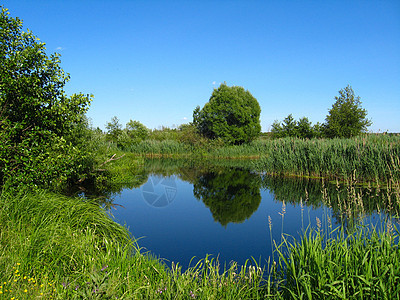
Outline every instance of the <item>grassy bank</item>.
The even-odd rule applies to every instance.
[[[249,144],[237,145],[224,145],[216,141],[199,145],[173,140],[146,140],[131,146],[126,151],[133,154],[149,157],[165,157],[203,159],[252,159],[252,169],[271,174],[322,177],[334,179],[351,178],[362,181],[386,181],[390,178],[400,179],[400,135],[369,134],[349,139],[317,139],[307,140],[296,138],[272,139],[258,139]]]
[[[0,241],[0,299],[87,299],[261,299],[268,298],[281,299],[320,298],[325,297],[333,299],[394,299],[398,296],[400,283],[400,251],[398,247],[399,235],[390,220],[380,234],[361,228],[347,237],[327,231],[324,235],[320,228],[306,235],[298,242],[286,238],[282,244],[275,247],[276,261],[266,270],[259,270],[250,260],[247,266],[238,266],[234,263],[225,270],[214,260],[207,257],[183,273],[178,265],[169,269],[160,261],[140,252],[140,248],[131,240],[126,229],[112,221],[97,204],[77,198],[66,197],[45,192],[32,194],[7,190],[2,192],[0,199],[0,222],[1,226]],[[266,231],[269,226],[266,219]]]
[[[94,203],[44,192],[35,194],[16,193],[11,191],[3,191],[0,198],[0,222],[1,226],[0,241],[0,299],[80,299],[155,299],[166,298],[183,299],[198,298],[202,299],[239,298],[259,298],[261,294],[259,287],[260,277],[249,279],[249,268],[240,268],[233,266],[222,275],[218,270],[218,266],[215,261],[206,258],[197,265],[182,274],[179,267],[169,269],[159,261],[141,253],[137,245],[129,238],[127,230],[114,222],[107,216],[104,210]]]

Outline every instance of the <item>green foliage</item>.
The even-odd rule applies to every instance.
[[[262,298],[264,291],[259,287],[262,280],[262,270],[254,268],[248,263],[241,267],[234,263],[222,269],[216,259],[206,257],[183,273],[181,266],[175,265],[170,270],[159,260],[142,253],[134,241],[130,240],[127,229],[114,222],[99,205],[77,198],[70,198],[42,192],[34,194],[17,193],[10,191],[3,191],[0,195],[0,270],[0,298],[37,299],[189,299],[253,299]]]
[[[318,122],[317,123],[313,125],[312,130],[313,133],[315,138],[323,138],[324,136],[324,124],[322,124]]]
[[[372,124],[371,120],[367,119],[367,111],[361,107],[361,101],[359,96],[355,96],[353,89],[349,86],[339,91],[340,96],[335,98],[336,102],[332,106],[326,118],[325,131],[327,137],[342,137],[347,138],[359,135],[361,133],[367,131],[367,127]]]
[[[312,127],[312,124],[307,117],[300,118],[297,122],[293,117],[291,113],[283,120],[282,124],[276,120],[272,125],[271,133],[274,138],[295,137],[306,139],[310,139],[316,137],[321,137],[321,133],[320,124],[318,123]]]
[[[150,134],[149,138],[150,140],[161,141],[170,140],[177,141],[179,136],[178,130],[174,128],[171,128],[163,126],[161,128],[157,129],[153,129]]]
[[[356,176],[357,180],[387,181],[391,176],[396,179],[400,178],[400,135],[369,134],[349,139],[303,139],[297,138],[267,139],[259,138],[248,144],[236,145],[229,145],[219,144],[220,140],[204,140],[196,143],[196,133],[190,132],[193,128],[187,127],[189,134],[181,135],[182,140],[192,138],[194,141],[182,142],[178,140],[165,139],[161,141],[155,140],[146,140],[132,146],[126,150],[138,155],[154,157],[161,157],[190,158],[199,160],[218,159],[247,159],[243,164],[250,165],[259,171],[274,174],[335,178],[343,179]],[[172,133],[179,137],[183,131],[167,131],[168,135]],[[161,136],[162,132],[156,132]]]
[[[107,139],[111,141],[117,143],[119,139],[123,132],[122,130],[122,126],[119,122],[119,120],[115,115],[111,120],[110,122],[107,122],[106,127],[105,125],[107,132]]]
[[[129,137],[132,141],[133,143],[137,143],[146,139],[149,137],[150,131],[147,127],[138,121],[134,121],[130,120],[126,125],[125,129]]]
[[[298,137],[303,138],[311,138],[314,136],[313,131],[313,129],[310,122],[307,117],[304,117],[300,119],[299,120],[297,123],[297,127]]]
[[[204,147],[209,141],[209,140],[199,133],[198,129],[195,127],[193,123],[189,123],[191,124],[182,124],[178,129],[179,133],[178,140],[183,143],[184,143],[198,147]]]
[[[127,150],[134,153],[147,156],[154,157],[164,156],[187,155],[193,153],[193,147],[190,145],[178,142],[179,141],[166,139],[161,141],[155,140],[145,140],[140,142],[136,144],[132,144]]]
[[[367,119],[367,111],[361,107],[360,97],[354,95],[353,89],[349,86],[339,91],[340,97],[335,97],[336,101],[331,108],[324,124],[317,123],[313,126],[306,116],[296,121],[291,114],[285,118],[282,123],[276,120],[272,125],[271,133],[274,138],[294,137],[305,138],[320,138],[324,137],[335,138],[348,138],[356,136],[367,131],[367,127],[372,124],[371,120]]]
[[[1,6],[0,21],[0,170],[0,184],[8,178],[13,178],[17,182],[33,185],[56,186],[67,180],[76,180],[90,169],[88,155],[84,148],[78,148],[76,144],[76,127],[85,122],[84,115],[88,108],[90,101],[89,97],[82,94],[77,94],[67,97],[62,89],[69,78],[60,67],[59,54],[54,54],[48,57],[45,52],[45,44],[40,42],[30,31],[22,32],[22,21],[17,18],[12,18],[7,10]]]
[[[244,88],[236,86],[229,87],[225,84],[221,84],[219,88],[214,90],[210,98],[209,102],[205,104],[203,108],[197,107],[194,111],[193,116],[194,124],[201,134],[211,139],[221,138],[225,143],[234,144],[238,144],[247,143],[259,136],[261,130],[260,121],[260,116],[261,110],[258,101],[251,95],[249,91],[245,91]]]
[[[134,121],[130,120],[126,125],[126,126],[122,131],[122,127],[119,123],[118,118],[114,117],[111,122],[106,125],[106,127],[108,130],[107,136],[109,140],[115,143],[120,149],[124,150],[131,149],[135,145],[145,140],[149,137],[150,131],[148,128],[138,121]]]

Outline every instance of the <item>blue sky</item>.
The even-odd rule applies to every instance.
[[[260,102],[262,131],[268,131],[274,120],[283,120],[290,112],[297,119],[306,115],[313,123],[323,122],[340,89],[351,85],[373,122],[372,131],[400,132],[400,1],[289,1],[285,0],[277,1],[172,1],[38,0],[0,0],[0,4],[9,9],[12,16],[24,20],[24,28],[28,28],[47,45],[48,53],[60,52],[63,69],[72,76],[65,89],[68,94],[81,92],[94,94],[95,98],[88,113],[94,126],[101,128],[116,115],[124,126],[130,119],[139,121],[151,128],[178,125],[192,120],[192,112],[197,105],[203,106],[209,99],[214,88],[223,82],[244,87]]]

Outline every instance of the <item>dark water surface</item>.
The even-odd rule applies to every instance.
[[[252,172],[247,168],[222,167],[214,168],[186,168],[169,171],[151,168],[141,187],[133,188],[126,188],[113,196],[115,206],[110,211],[116,221],[128,227],[133,236],[137,239],[140,247],[165,261],[169,266],[171,262],[178,263],[185,269],[189,266],[191,259],[195,257],[191,265],[208,254],[219,260],[222,265],[235,261],[243,265],[247,259],[253,258],[263,266],[272,254],[269,216],[272,224],[272,238],[279,244],[283,232],[296,238],[310,225],[316,228],[321,220],[321,230],[329,231],[329,226],[334,228],[342,224],[347,227],[351,227],[353,223],[350,215],[356,215],[356,205],[345,201],[351,195],[358,195],[360,199],[374,199],[361,207],[365,216],[364,223],[372,223],[385,217],[376,212],[377,191],[370,189],[359,190],[346,187],[341,188],[334,185],[316,180],[268,177]],[[354,209],[349,210],[352,204]]]

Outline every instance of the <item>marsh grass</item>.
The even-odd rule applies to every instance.
[[[338,178],[343,179],[356,177],[357,180],[362,181],[388,182],[391,179],[399,180],[400,176],[400,135],[375,135],[371,134],[349,139],[322,139],[304,140],[296,138],[288,138],[272,140],[266,140],[265,151],[261,159],[254,162],[254,167],[259,170],[270,174],[291,175],[332,178],[334,179]]]
[[[126,151],[145,156],[150,157],[173,157],[178,155],[183,156],[189,153],[194,153],[194,148],[192,145],[181,142],[174,140],[145,140],[133,145],[129,148],[126,149]]]
[[[284,299],[319,299],[323,298],[332,299],[398,299],[400,292],[400,249],[398,248],[399,236],[398,230],[393,227],[391,221],[387,221],[385,229],[380,231],[375,228],[362,227],[350,234],[345,234],[340,230],[327,239],[321,230],[310,229],[305,232],[301,240],[286,238],[283,243],[275,247],[279,257],[277,264],[280,270],[275,280],[279,282],[279,288],[278,292]]]
[[[387,199],[383,199],[387,206],[384,214],[378,213],[382,219],[372,222],[365,222],[366,213],[361,190],[357,188],[357,181],[350,181],[345,184],[347,192],[345,197],[332,200],[324,187],[321,192],[325,205],[331,209],[325,210],[320,218],[316,217],[315,227],[308,226],[297,238],[281,233],[281,242],[272,241],[272,219],[268,215],[268,225],[270,233],[273,255],[266,273],[269,287],[272,291],[273,297],[285,299],[400,299],[400,256],[399,239],[400,241],[398,210],[398,201],[399,195],[398,181],[390,180],[384,192]],[[332,205],[335,201],[343,213],[334,217],[341,219],[340,226],[332,225]],[[281,215],[283,223],[285,205],[283,202]],[[337,189],[341,188],[337,182]]]

